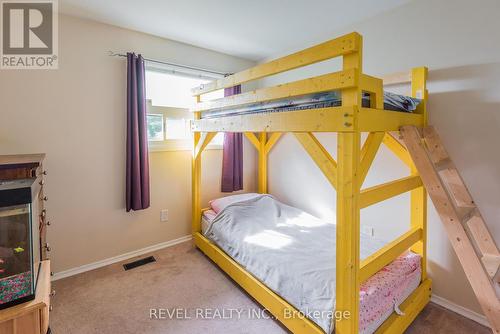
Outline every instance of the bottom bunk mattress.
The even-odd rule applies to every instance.
[[[284,204],[269,195],[256,195],[227,205],[216,212],[208,210],[203,213],[202,222],[202,233],[218,246],[249,272],[313,321],[327,333],[332,333],[334,326],[336,255],[336,225],[322,221],[296,208]],[[394,312],[399,312],[398,306],[419,286],[421,275],[421,256],[407,251],[360,286],[360,333],[372,333]],[[360,250],[362,260],[384,246],[384,242],[361,233]]]

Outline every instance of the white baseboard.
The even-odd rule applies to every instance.
[[[485,316],[481,314],[475,312],[471,310],[456,304],[446,299],[439,296],[433,294],[431,297],[431,301],[449,310],[461,315],[478,323],[487,327],[490,327],[489,323]]]
[[[118,262],[158,250],[176,245],[180,243],[188,241],[192,239],[192,235],[187,235],[187,236],[150,246],[137,250],[113,257],[102,260],[81,266],[56,273],[52,276],[52,282],[57,280],[75,275],[92,270]]]

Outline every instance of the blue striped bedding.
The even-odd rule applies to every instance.
[[[253,113],[278,112],[295,111],[299,110],[325,108],[341,106],[341,95],[339,91],[326,92],[304,95],[299,97],[289,98],[266,102],[261,102],[233,108],[227,108],[213,109],[209,111],[202,112],[202,118],[210,118],[234,115],[241,115]],[[384,109],[389,110],[403,112],[413,112],[417,107],[421,100],[414,98],[388,92],[384,92]],[[370,96],[366,93],[363,94],[362,103],[363,107],[370,107]]]

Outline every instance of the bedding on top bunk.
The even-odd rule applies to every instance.
[[[253,113],[274,112],[279,112],[335,107],[341,106],[341,93],[338,91],[332,91],[330,92],[316,93],[290,98],[266,102],[261,102],[233,108],[229,108],[213,109],[209,111],[202,112],[202,118],[208,118],[235,115],[240,115]],[[384,92],[384,109],[388,110],[404,112],[413,112],[419,104],[421,100],[414,98],[388,92]],[[364,93],[362,99],[362,107],[370,107],[370,98],[368,93]]]
[[[327,333],[331,333],[334,329],[333,312],[335,304],[336,240],[336,224],[324,222],[296,208],[281,203],[269,195],[256,195],[245,198],[228,199],[213,208],[219,211],[207,210],[202,215],[202,233],[268,287],[306,315]],[[373,333],[420,284],[421,266],[420,256],[408,251],[362,284],[360,291],[360,334]],[[384,245],[385,243],[361,233],[360,244],[361,259],[366,258]]]

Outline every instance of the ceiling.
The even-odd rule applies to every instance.
[[[162,37],[253,60],[259,60],[290,52],[332,38],[334,32],[348,25],[361,21],[409,2],[411,0],[142,0],[59,0],[60,11],[65,14],[89,19]]]

